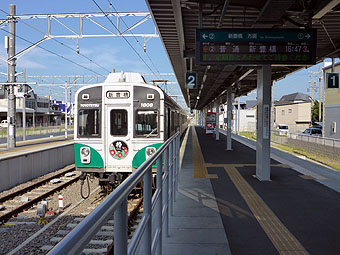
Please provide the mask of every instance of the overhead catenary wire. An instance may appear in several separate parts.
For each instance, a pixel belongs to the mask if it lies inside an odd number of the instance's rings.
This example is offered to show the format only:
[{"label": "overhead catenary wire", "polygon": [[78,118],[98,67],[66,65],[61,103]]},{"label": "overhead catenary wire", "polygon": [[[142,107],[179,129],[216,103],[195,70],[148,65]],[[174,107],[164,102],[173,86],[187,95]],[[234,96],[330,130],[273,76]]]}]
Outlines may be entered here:
[{"label": "overhead catenary wire", "polygon": [[104,70],[109,73],[111,72],[111,71],[102,66],[91,59],[85,55],[81,53],[64,43],[52,37],[50,37],[45,33],[39,30],[23,21],[19,19],[19,21],[41,33],[48,37],[54,41],[58,42],[58,43],[67,48],[75,52],[79,55],[83,57],[92,63],[96,65]]},{"label": "overhead catenary wire", "polygon": [[[107,0],[111,8],[112,7],[116,13],[120,18],[123,23],[125,24],[126,28],[130,28],[129,27],[121,16],[120,16],[118,11],[110,0]],[[160,72],[154,63],[149,55],[145,50],[144,52],[152,65],[155,69],[157,73],[161,73]],[[144,50],[144,47],[143,47],[138,39],[131,30],[129,31],[133,36],[134,38],[137,42],[140,47]],[[164,80],[160,74],[158,77],[155,75],[157,79],[162,80]],[[171,88],[171,92],[173,93],[173,91]],[[118,32],[120,33],[119,29]],[[164,85],[166,85],[165,83]]]},{"label": "overhead catenary wire", "polygon": [[[109,73],[111,72],[111,71],[105,68],[91,59],[89,58],[85,55],[81,53],[78,53],[77,50],[76,50],[64,43],[52,37],[49,37],[49,35],[40,30],[33,26],[27,23],[20,19],[16,19],[19,21],[27,26],[28,26],[40,33],[43,34],[53,40],[57,42],[63,46],[75,52],[88,60],[92,63],[96,65],[104,70]],[[0,8],[0,11],[6,14],[6,15],[10,15],[7,12]]]},{"label": "overhead catenary wire", "polygon": [[[69,59],[61,55],[43,47],[38,45],[35,46],[46,51],[67,61],[85,69],[98,75],[100,75],[101,74],[84,66],[75,62],[75,61]],[[2,28],[0,28],[3,31],[9,33],[7,34],[12,34],[16,37],[20,39],[33,45],[34,43],[16,34],[11,33],[8,31]]]},{"label": "overhead catenary wire", "polygon": [[[127,28],[129,28],[129,27],[124,20],[119,14],[119,13],[112,3],[112,2],[108,0],[110,6],[114,9],[116,13],[120,18],[123,23],[124,23]],[[153,66],[157,72],[157,73],[161,73],[160,72],[153,62],[151,58],[147,52],[145,52],[146,55]],[[144,50],[143,46],[141,45],[139,40],[138,39],[131,30],[129,32],[131,33],[141,48]],[[161,78],[162,78],[160,74],[159,76]]]},{"label": "overhead catenary wire", "polygon": [[[155,73],[151,68],[145,61],[137,51],[126,38],[126,37],[122,35],[123,38],[128,44],[131,48],[142,61],[154,75],[156,77],[158,76]],[[114,24],[104,11],[98,4],[95,0],[92,0],[92,1],[105,16],[118,32],[121,33],[117,26]]]}]

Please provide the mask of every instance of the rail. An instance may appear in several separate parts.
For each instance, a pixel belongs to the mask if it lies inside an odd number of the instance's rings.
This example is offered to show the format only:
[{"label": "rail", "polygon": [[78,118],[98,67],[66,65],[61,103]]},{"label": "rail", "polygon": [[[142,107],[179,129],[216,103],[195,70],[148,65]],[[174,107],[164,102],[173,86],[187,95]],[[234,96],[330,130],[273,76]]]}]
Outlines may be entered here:
[{"label": "rail", "polygon": [[[89,242],[110,217],[114,213],[114,254],[118,255],[133,254],[140,248],[143,254],[162,254],[162,235],[163,229],[167,236],[169,235],[169,221],[170,213],[173,214],[173,203],[175,199],[175,191],[178,187],[177,182],[177,178],[179,170],[179,156],[180,134],[178,132],[170,138],[146,161],[128,178],[120,185],[89,215],[72,231],[48,253],[49,255],[72,254],[80,254]],[[143,216],[129,244],[128,241],[128,219],[127,206],[128,196],[134,188],[143,178],[144,183],[143,187],[144,205]],[[157,164],[156,191],[152,197],[152,165],[156,162]],[[164,165],[162,163],[164,156]]]}]

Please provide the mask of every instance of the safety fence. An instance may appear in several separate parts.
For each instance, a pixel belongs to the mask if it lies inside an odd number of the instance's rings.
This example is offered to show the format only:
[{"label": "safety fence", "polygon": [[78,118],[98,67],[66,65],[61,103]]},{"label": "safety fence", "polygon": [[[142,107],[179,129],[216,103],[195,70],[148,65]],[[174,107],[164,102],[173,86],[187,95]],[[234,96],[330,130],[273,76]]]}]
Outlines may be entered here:
[{"label": "safety fence", "polygon": [[[53,126],[45,126],[27,127],[26,130],[26,136],[32,135],[51,134],[57,133],[64,132],[65,128],[65,126],[63,125],[57,125]],[[7,136],[7,127],[4,127],[0,128],[0,138],[6,138]],[[21,127],[17,127],[16,130],[16,136],[23,136],[23,128]],[[68,130],[73,130],[73,126],[68,126]]]},{"label": "safety fence", "polygon": [[286,136],[279,135],[273,131],[271,134],[271,141],[275,143],[284,145],[292,147],[296,147],[305,150],[305,151],[319,155],[323,155],[330,158],[334,158],[339,159],[340,157],[340,140],[309,135],[289,134]]},{"label": "safety fence", "polygon": [[[72,231],[47,254],[53,255],[68,254],[80,254],[89,242],[113,214],[114,216],[114,254],[120,255],[125,254],[134,254],[138,251],[142,254],[162,254],[162,231],[169,235],[169,218],[172,213],[175,196],[175,191],[178,187],[177,180],[179,169],[179,158],[180,136],[178,132],[169,139],[157,150],[155,154],[146,161],[128,178],[120,185],[89,215]],[[143,178],[143,190],[144,202],[143,215],[141,220],[129,243],[128,242],[128,214],[127,210],[128,196],[134,188]],[[156,190],[152,196],[152,166],[157,162]]]}]

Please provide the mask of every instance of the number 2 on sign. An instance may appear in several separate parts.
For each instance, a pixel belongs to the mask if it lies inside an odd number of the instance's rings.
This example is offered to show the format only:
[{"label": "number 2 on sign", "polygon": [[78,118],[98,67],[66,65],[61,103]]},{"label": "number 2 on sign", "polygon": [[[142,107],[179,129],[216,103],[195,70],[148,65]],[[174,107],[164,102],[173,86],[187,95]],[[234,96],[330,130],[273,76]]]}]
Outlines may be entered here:
[{"label": "number 2 on sign", "polygon": [[188,88],[194,88],[195,86],[195,76],[192,75],[188,77],[188,84],[187,82]]}]

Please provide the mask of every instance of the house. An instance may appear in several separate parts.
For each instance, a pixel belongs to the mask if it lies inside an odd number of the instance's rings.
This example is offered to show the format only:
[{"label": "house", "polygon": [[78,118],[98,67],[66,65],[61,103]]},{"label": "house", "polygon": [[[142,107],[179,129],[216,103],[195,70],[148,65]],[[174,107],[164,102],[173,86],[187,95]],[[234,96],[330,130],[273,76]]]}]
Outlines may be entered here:
[{"label": "house", "polygon": [[298,92],[291,94],[280,97],[282,98],[278,101],[274,102],[274,126],[277,126],[279,124],[285,124],[289,126],[289,131],[293,133],[300,132],[311,126],[312,120],[312,112],[313,101],[311,97],[303,93]]},{"label": "house", "polygon": [[328,66],[323,69],[324,73],[324,108],[323,113],[324,111],[323,117],[323,135],[324,137],[340,139],[340,93],[339,78],[338,78],[336,83],[336,76],[339,77],[340,67],[340,61],[334,65],[334,74],[329,77],[329,73],[332,73],[332,69],[331,66]]}]

